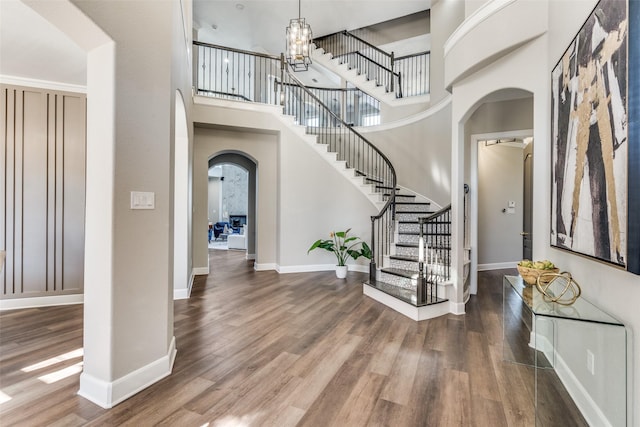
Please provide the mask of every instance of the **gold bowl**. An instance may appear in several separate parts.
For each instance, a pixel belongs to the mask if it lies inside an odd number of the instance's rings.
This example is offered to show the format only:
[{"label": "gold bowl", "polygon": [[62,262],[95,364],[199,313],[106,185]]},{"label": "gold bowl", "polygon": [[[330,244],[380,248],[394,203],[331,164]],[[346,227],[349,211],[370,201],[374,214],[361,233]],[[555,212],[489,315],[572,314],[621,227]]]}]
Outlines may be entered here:
[{"label": "gold bowl", "polygon": [[[530,286],[536,285],[539,276],[545,273],[559,273],[559,268],[547,269],[540,269],[525,267],[518,265],[517,266],[518,271],[521,276],[526,284]],[[546,284],[555,277],[550,275],[545,277],[541,278],[541,283]]]}]

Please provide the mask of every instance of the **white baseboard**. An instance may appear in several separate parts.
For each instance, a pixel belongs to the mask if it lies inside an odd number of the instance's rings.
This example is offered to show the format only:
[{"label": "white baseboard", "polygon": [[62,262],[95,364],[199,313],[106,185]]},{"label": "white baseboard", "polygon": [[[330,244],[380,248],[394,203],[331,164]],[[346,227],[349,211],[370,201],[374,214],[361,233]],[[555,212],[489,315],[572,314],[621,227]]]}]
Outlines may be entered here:
[{"label": "white baseboard", "polygon": [[254,270],[257,271],[261,271],[276,270],[277,272],[277,265],[274,263],[254,263]]},{"label": "white baseboard", "polygon": [[441,316],[449,313],[449,306],[446,302],[427,306],[419,307],[406,303],[379,290],[365,284],[363,284],[363,294],[398,312],[411,319],[417,321],[425,320]]},{"label": "white baseboard", "polygon": [[[278,266],[277,271],[282,274],[291,273],[313,272],[324,271],[333,271],[336,269],[336,265],[332,264],[318,264],[316,265],[307,265],[285,266]],[[348,271],[355,271],[359,272],[368,273],[369,271],[369,265],[348,264]]]},{"label": "white baseboard", "polygon": [[251,254],[247,253],[246,255],[246,259],[249,260],[254,260],[256,259],[256,255],[255,254]]},{"label": "white baseboard", "polygon": [[483,271],[496,270],[503,269],[516,268],[517,264],[520,260],[516,261],[498,263],[478,264],[477,269],[477,271]]},{"label": "white baseboard", "polygon": [[6,299],[0,300],[0,311],[28,308],[77,304],[82,304],[84,301],[84,294],[73,294],[71,295],[59,295],[39,297],[26,298]]},{"label": "white baseboard", "polygon": [[457,303],[450,300],[449,303],[449,310],[452,314],[459,315],[465,314],[465,303],[461,302],[462,303]]},{"label": "white baseboard", "polygon": [[192,275],[191,273],[190,278],[186,289],[174,289],[174,300],[188,299],[190,296],[195,276],[195,274],[192,269]]},{"label": "white baseboard", "polygon": [[208,275],[209,273],[209,268],[208,266],[206,267],[194,267],[192,270],[194,275]]},{"label": "white baseboard", "polygon": [[173,337],[166,355],[155,361],[112,382],[108,382],[94,377],[84,372],[80,376],[80,387],[78,395],[104,408],[111,408],[144,389],[171,374],[176,354],[175,337]]}]

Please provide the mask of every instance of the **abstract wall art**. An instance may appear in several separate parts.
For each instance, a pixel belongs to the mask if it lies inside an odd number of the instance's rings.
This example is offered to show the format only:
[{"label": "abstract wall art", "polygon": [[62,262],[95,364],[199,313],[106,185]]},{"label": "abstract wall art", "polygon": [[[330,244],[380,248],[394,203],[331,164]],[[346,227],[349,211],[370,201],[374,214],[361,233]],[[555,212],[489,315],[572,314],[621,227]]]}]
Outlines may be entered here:
[{"label": "abstract wall art", "polygon": [[638,257],[636,253],[629,253],[629,163],[630,155],[628,86],[630,82],[628,65],[629,27],[628,2],[619,0],[600,0],[551,73],[551,140],[552,144],[551,153],[551,245],[626,268],[629,256]]}]

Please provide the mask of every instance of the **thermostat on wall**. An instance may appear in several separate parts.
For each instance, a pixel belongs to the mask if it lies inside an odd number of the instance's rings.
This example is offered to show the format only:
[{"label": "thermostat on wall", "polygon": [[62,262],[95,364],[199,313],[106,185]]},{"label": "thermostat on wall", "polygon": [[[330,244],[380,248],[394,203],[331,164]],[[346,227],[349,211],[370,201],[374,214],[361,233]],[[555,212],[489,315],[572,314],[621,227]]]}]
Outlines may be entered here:
[{"label": "thermostat on wall", "polygon": [[155,192],[147,192],[131,191],[131,209],[155,209]]}]

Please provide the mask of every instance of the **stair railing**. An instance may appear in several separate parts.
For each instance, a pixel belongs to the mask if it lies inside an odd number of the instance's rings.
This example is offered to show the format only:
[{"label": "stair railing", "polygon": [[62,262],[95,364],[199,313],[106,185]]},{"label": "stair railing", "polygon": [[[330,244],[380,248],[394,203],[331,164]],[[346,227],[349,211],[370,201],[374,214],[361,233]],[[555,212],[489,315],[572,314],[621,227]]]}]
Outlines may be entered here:
[{"label": "stair railing", "polygon": [[[421,281],[418,282],[418,302],[423,304],[437,301],[437,285],[450,279],[451,249],[451,204],[426,217],[419,218],[420,230],[420,247],[423,243],[425,245],[418,250],[424,255],[424,271],[420,274],[419,278],[423,277],[426,279],[422,283],[423,288],[421,290]],[[424,300],[420,301],[421,296]]]},{"label": "stair railing", "polygon": [[280,72],[280,56],[275,56],[225,47],[201,42],[194,40],[194,76],[193,76],[197,94],[219,98],[256,102],[275,105],[279,105],[279,99],[276,95],[275,86],[275,80]]},{"label": "stair railing", "polygon": [[374,45],[347,31],[341,31],[327,36],[314,39],[314,43],[316,47],[321,48],[326,52],[332,54],[333,58],[339,59],[341,64],[348,64],[350,69],[356,69],[361,74],[365,74],[368,80],[374,80],[378,86],[383,86],[387,92],[394,93],[398,99],[403,96],[402,91],[402,78],[400,74],[394,71],[394,53],[388,53]]},{"label": "stair railing", "polygon": [[401,91],[404,97],[423,95],[430,93],[430,52],[427,51],[395,58],[395,64],[394,69],[402,76],[401,83]]}]

